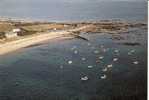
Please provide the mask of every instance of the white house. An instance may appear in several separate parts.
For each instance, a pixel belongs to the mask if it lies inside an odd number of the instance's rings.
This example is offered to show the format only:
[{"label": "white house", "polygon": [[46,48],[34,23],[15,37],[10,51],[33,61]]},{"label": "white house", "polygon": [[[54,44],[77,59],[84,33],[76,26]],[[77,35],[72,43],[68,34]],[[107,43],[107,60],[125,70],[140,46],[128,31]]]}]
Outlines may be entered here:
[{"label": "white house", "polygon": [[69,26],[64,24],[64,27],[68,27]]},{"label": "white house", "polygon": [[13,29],[12,32],[15,33],[21,32],[21,29],[17,28],[19,29]]},{"label": "white house", "polygon": [[5,37],[8,38],[13,38],[17,37],[19,32],[21,32],[21,29],[13,29],[12,31],[5,33]]}]

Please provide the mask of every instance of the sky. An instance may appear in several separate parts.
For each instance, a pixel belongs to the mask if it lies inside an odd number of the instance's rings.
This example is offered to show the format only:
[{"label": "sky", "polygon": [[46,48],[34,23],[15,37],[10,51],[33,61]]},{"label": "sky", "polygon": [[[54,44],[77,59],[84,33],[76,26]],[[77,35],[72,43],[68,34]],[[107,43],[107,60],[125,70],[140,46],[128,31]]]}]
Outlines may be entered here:
[{"label": "sky", "polygon": [[[141,1],[139,2],[146,1],[148,0],[59,0],[57,1],[61,1],[64,2],[62,1],[67,2],[96,2],[100,1],[98,2],[103,1],[108,1],[106,2],[111,1],[109,2],[114,1],[129,1],[130,2],[135,1],[133,2],[137,1]],[[50,0],[52,1],[54,0]]]},{"label": "sky", "polygon": [[17,5],[20,6],[17,4],[24,5],[28,5],[28,3],[33,4],[38,4],[42,3],[40,4],[44,3],[48,4],[52,3],[56,4],[57,3],[63,3],[61,4],[66,3],[94,3],[104,1],[105,2],[120,1],[124,1],[135,2],[139,1],[143,2],[148,0],[0,0],[0,7],[5,6],[11,5],[9,6],[13,5]]},{"label": "sky", "polygon": [[[94,2],[94,1],[147,1],[147,0],[48,0],[48,1],[60,1],[60,2],[82,2],[83,1],[83,2]],[[1,3],[5,2],[20,1],[21,2],[21,1],[37,1],[37,0],[1,0]],[[47,1],[47,0],[41,0],[41,1]],[[39,1],[40,1],[40,0]]]}]

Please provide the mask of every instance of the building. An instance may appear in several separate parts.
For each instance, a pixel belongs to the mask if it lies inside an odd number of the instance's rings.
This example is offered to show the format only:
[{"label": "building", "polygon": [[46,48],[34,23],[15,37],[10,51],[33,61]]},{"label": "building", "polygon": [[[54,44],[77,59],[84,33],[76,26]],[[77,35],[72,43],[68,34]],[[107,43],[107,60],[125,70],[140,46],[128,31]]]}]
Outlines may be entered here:
[{"label": "building", "polygon": [[13,29],[12,31],[5,33],[5,37],[8,38],[13,38],[17,37],[19,32],[21,32],[21,29]]},{"label": "building", "polygon": [[69,26],[64,24],[64,27],[68,27]]},{"label": "building", "polygon": [[17,33],[21,32],[21,29],[17,28],[19,29],[13,29],[12,31],[13,33]]},{"label": "building", "polygon": [[8,38],[12,38],[17,37],[17,33],[15,33],[11,31],[12,32],[9,32],[5,33],[5,37]]}]

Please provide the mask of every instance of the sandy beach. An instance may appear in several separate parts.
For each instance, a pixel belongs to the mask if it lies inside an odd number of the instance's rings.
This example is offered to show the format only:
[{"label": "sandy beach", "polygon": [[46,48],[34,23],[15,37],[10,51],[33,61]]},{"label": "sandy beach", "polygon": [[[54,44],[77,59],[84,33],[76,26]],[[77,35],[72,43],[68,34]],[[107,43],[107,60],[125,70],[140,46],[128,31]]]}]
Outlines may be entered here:
[{"label": "sandy beach", "polygon": [[2,55],[16,50],[21,48],[35,44],[46,40],[51,39],[58,37],[61,37],[63,35],[55,32],[54,33],[38,35],[34,36],[31,36],[17,40],[9,42],[7,42],[3,44],[0,45],[0,55]]},{"label": "sandy beach", "polygon": [[1,43],[0,46],[0,55],[3,55],[7,53],[15,51],[21,48],[22,48],[38,43],[51,39],[63,37],[70,34],[71,33],[75,31],[79,31],[83,29],[90,27],[88,26],[84,26],[74,29],[62,31],[52,32],[44,32],[28,36],[23,37],[18,39],[13,39],[15,40],[4,42],[6,43]]}]

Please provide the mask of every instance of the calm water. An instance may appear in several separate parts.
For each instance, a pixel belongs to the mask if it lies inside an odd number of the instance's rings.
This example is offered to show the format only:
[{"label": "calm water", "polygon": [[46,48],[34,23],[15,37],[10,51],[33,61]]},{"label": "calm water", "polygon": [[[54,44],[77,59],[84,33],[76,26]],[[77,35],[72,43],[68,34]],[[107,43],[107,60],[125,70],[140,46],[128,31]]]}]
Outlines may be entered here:
[{"label": "calm water", "polygon": [[[27,48],[23,49],[11,54],[0,57],[0,100],[63,100],[114,100],[117,98],[116,100],[122,100],[122,98],[128,100],[137,100],[134,98],[138,98],[138,100],[146,100],[146,82],[147,72],[146,74],[147,67],[146,36],[146,30],[135,30],[129,34],[125,33],[124,35],[129,38],[130,42],[136,42],[142,40],[141,45],[137,46],[130,46],[118,44],[124,41],[111,40],[111,35],[106,34],[82,34],[86,37],[90,39],[90,42],[84,41],[85,40],[73,39],[69,40],[65,39],[60,39],[48,42],[42,45]],[[108,69],[109,70],[105,72],[101,71],[109,64],[113,64],[113,67]],[[81,81],[80,78],[86,76],[89,78],[87,81]],[[112,62],[113,58],[118,58],[118,62]],[[100,79],[104,74],[108,77],[105,79]],[[132,50],[135,51],[130,55],[127,54]],[[101,60],[99,60],[100,55],[101,56],[105,57]],[[82,62],[81,58],[86,58],[86,60]],[[138,61],[138,64],[133,64],[134,61]],[[68,64],[68,61],[72,61],[72,64]],[[117,53],[113,52],[116,50],[120,51]],[[94,68],[87,68],[91,65]],[[78,54],[73,53],[77,50]],[[106,52],[102,51],[106,48]],[[94,51],[100,51],[98,53]],[[134,33],[136,37],[134,38]],[[72,50],[73,47],[75,50]]]},{"label": "calm water", "polygon": [[140,2],[114,2],[110,1],[106,2],[92,1],[87,1],[81,2],[72,0],[72,2],[68,0],[37,0],[2,0],[0,4],[0,16],[4,16],[18,18],[25,18],[41,20],[54,21],[82,21],[110,19],[115,19],[134,20],[146,20],[147,16],[147,2],[144,1]]}]

